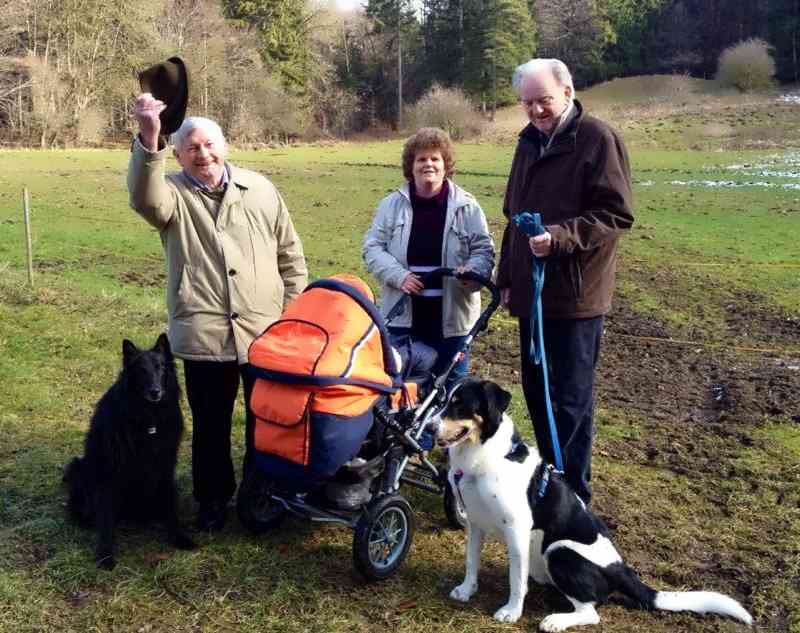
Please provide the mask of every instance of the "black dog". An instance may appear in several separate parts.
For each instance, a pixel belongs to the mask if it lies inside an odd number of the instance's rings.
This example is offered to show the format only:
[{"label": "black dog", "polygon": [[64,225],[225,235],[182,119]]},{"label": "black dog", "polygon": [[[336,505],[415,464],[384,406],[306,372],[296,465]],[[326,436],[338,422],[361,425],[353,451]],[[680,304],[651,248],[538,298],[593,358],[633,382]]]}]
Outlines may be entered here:
[{"label": "black dog", "polygon": [[66,467],[63,478],[69,487],[68,510],[78,523],[86,527],[93,526],[97,529],[96,561],[99,567],[110,569],[114,567],[113,548],[113,534],[115,525],[120,518],[143,520],[161,519],[166,522],[170,542],[180,549],[194,549],[196,544],[181,531],[177,521],[175,471],[178,449],[183,429],[183,419],[179,404],[180,393],[173,358],[167,337],[162,333],[151,350],[140,350],[129,340],[123,340],[123,367],[117,380],[102,397],[96,406],[85,441],[84,457],[74,457]]}]

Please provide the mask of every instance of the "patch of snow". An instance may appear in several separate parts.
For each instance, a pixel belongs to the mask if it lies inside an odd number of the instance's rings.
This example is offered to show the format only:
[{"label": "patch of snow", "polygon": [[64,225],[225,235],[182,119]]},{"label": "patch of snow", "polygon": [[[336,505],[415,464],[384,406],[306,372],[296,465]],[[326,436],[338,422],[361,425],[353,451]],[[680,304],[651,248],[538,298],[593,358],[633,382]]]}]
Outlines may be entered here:
[{"label": "patch of snow", "polygon": [[[763,156],[758,162],[748,163],[736,163],[728,165],[703,165],[702,170],[710,175],[726,171],[753,178],[749,181],[733,181],[725,179],[715,179],[682,181],[678,180],[668,181],[667,184],[679,186],[696,187],[740,188],[745,187],[776,188],[791,190],[800,190],[800,183],[787,183],[773,182],[772,179],[793,179],[800,180],[800,150],[795,149],[778,154]],[[800,105],[800,92],[795,94]]]},{"label": "patch of snow", "polygon": [[668,184],[679,186],[694,187],[719,188],[738,188],[749,187],[772,188],[781,188],[791,190],[800,190],[800,183],[789,183],[781,184],[762,181],[743,182],[726,180],[691,180],[687,181],[673,180],[668,182]]}]

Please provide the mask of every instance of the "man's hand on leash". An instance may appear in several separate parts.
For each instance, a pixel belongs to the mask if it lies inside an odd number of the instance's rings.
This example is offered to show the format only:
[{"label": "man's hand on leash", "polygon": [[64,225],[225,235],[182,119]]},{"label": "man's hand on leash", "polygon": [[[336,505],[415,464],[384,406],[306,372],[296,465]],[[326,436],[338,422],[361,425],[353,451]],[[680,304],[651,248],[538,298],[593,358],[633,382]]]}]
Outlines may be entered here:
[{"label": "man's hand on leash", "polygon": [[420,294],[424,288],[424,285],[419,276],[413,273],[408,273],[401,284],[400,289],[407,294]]},{"label": "man's hand on leash", "polygon": [[505,308],[509,308],[511,295],[511,288],[501,288],[500,290],[501,306]]},{"label": "man's hand on leash", "polygon": [[552,250],[552,235],[546,231],[544,233],[529,238],[529,243],[532,253],[537,257],[545,257],[551,254]]},{"label": "man's hand on leash", "polygon": [[151,93],[142,93],[137,99],[134,106],[134,116],[139,124],[140,134],[140,140],[143,146],[152,151],[157,151],[158,147],[158,137],[160,132],[161,126],[159,115],[166,107],[165,103],[159,100],[155,99]]}]

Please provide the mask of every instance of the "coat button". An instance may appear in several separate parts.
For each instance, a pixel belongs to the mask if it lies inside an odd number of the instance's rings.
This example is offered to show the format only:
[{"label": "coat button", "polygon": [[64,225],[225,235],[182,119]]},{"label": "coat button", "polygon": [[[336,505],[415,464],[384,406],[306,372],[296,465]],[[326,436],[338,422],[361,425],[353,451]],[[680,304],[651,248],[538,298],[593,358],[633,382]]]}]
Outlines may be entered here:
[{"label": "coat button", "polygon": [[237,319],[239,315],[235,312],[233,312],[232,314],[231,312],[230,318],[233,320]]},{"label": "coat button", "polygon": [[238,273],[237,272],[235,269],[230,269],[229,272],[229,276],[233,277],[234,276]]}]

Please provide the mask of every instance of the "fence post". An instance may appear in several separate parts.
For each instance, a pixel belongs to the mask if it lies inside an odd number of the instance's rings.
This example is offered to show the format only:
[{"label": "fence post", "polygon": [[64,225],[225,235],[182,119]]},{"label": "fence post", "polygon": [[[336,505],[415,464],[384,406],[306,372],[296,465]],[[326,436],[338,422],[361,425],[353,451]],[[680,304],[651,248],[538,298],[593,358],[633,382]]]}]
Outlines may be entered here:
[{"label": "fence post", "polygon": [[23,202],[24,218],[26,239],[27,257],[28,282],[30,286],[33,286],[33,270],[32,245],[30,221],[29,194],[27,188],[23,188]]}]

